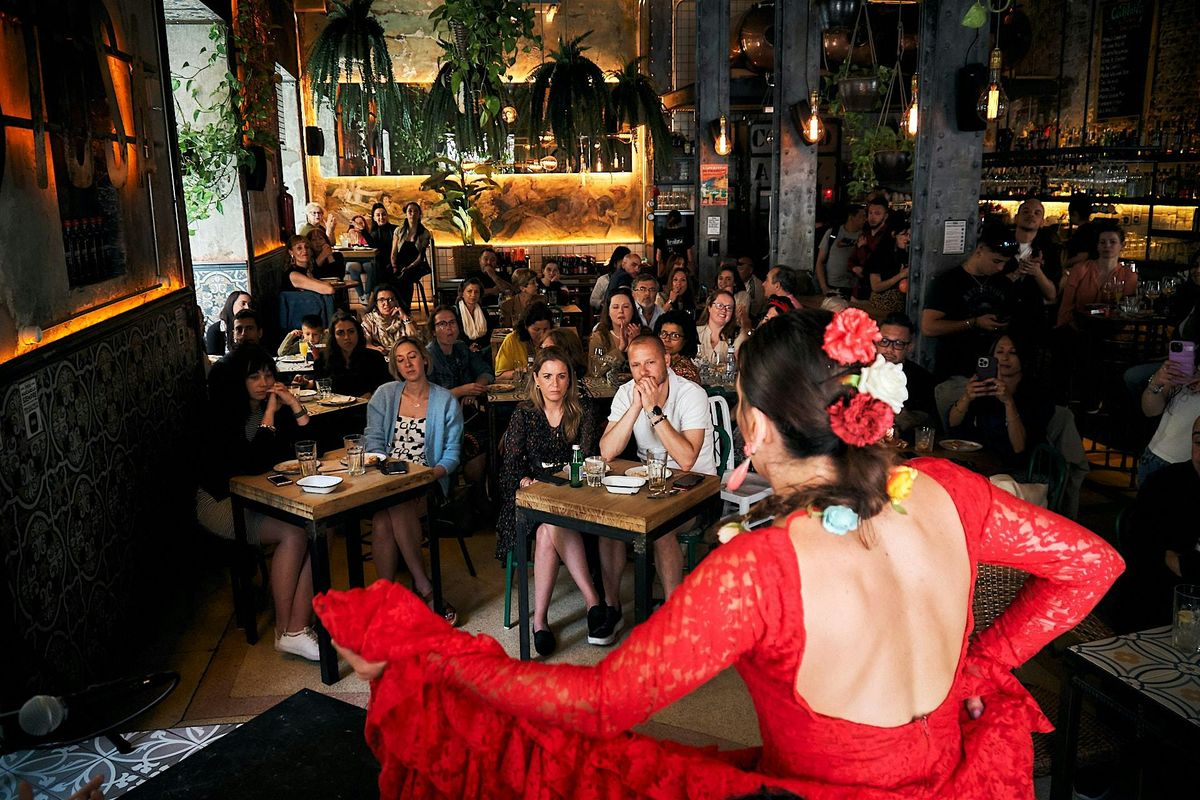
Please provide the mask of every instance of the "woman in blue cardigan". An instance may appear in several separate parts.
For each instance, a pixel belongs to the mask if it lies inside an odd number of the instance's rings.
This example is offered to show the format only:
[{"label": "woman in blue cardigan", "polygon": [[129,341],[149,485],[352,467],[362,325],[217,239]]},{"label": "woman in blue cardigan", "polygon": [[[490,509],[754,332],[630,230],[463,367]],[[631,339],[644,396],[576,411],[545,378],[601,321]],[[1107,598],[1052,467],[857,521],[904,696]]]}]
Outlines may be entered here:
[{"label": "woman in blue cardigan", "polygon": [[[384,384],[373,395],[368,406],[365,445],[367,452],[379,452],[432,467],[444,493],[449,491],[449,475],[459,466],[463,424],[461,410],[451,392],[428,381],[429,354],[418,340],[406,337],[397,342],[390,353],[389,369],[396,381]],[[422,553],[420,517],[425,513],[424,499],[416,499],[401,503],[376,513],[373,518],[372,549],[378,578],[393,581],[398,567],[398,552],[413,577],[413,590],[428,603],[432,604],[432,585],[425,571]],[[458,624],[457,611],[445,602],[445,617],[453,626]]]}]

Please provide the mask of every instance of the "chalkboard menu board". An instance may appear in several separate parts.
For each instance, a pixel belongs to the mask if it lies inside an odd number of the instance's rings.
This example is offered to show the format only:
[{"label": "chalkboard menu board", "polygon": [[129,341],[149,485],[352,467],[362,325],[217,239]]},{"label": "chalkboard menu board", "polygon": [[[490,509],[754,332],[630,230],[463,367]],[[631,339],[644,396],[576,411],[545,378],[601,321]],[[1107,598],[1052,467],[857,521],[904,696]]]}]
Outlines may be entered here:
[{"label": "chalkboard menu board", "polygon": [[1142,114],[1151,27],[1153,23],[1155,3],[1148,0],[1118,0],[1102,5],[1100,52],[1096,118],[1101,119],[1134,116]]}]

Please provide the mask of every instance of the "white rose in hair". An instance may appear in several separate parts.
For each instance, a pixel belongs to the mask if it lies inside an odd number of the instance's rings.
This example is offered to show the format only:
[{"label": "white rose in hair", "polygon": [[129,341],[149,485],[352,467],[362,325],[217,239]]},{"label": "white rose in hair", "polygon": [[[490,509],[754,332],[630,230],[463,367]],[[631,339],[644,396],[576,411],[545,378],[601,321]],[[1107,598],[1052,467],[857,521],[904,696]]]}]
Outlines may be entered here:
[{"label": "white rose in hair", "polygon": [[884,402],[890,406],[895,414],[899,414],[908,396],[906,376],[901,365],[890,363],[878,354],[872,365],[862,368],[858,383],[858,390]]}]

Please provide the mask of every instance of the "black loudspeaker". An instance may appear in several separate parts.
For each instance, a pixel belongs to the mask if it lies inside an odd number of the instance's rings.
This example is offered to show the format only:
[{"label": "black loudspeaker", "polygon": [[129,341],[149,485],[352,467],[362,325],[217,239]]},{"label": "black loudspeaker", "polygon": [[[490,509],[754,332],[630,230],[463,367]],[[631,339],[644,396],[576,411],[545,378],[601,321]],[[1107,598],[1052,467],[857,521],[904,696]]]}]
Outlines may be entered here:
[{"label": "black loudspeaker", "polygon": [[266,185],[267,169],[267,158],[265,149],[260,146],[252,146],[248,148],[254,162],[245,168],[246,190],[251,191],[263,191]]},{"label": "black loudspeaker", "polygon": [[319,157],[324,155],[325,145],[323,132],[321,128],[314,126],[306,126],[304,130],[305,134],[305,154],[309,156],[314,156]]},{"label": "black loudspeaker", "polygon": [[988,73],[984,64],[968,64],[956,72],[956,105],[957,127],[959,131],[981,131],[986,129],[988,123],[979,116],[976,107],[980,96],[987,86]]}]

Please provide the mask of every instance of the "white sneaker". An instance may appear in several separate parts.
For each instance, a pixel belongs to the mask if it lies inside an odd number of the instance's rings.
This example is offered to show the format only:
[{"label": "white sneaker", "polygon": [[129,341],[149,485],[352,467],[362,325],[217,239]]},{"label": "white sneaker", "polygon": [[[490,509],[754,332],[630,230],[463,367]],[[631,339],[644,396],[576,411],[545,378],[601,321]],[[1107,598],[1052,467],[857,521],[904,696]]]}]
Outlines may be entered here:
[{"label": "white sneaker", "polygon": [[311,627],[306,627],[301,632],[285,633],[275,638],[275,649],[280,652],[295,655],[313,661],[319,661],[320,656],[317,638]]}]

